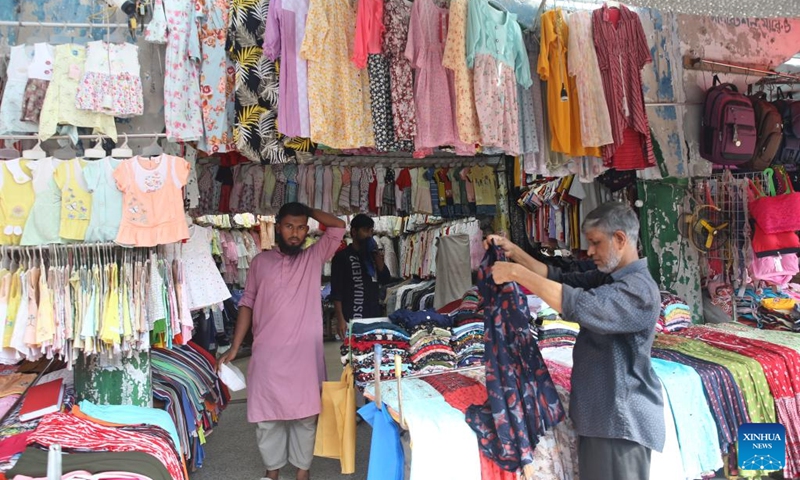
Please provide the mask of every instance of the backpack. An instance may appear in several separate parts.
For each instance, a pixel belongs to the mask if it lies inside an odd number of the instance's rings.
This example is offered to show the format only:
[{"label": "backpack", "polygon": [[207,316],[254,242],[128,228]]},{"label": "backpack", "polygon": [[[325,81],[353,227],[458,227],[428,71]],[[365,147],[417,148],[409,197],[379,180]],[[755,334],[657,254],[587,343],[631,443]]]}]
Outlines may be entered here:
[{"label": "backpack", "polygon": [[715,74],[712,88],[708,90],[704,104],[701,136],[700,141],[700,153],[702,157],[716,164],[725,165],[740,165],[751,160],[755,153],[757,135],[754,109],[747,97],[739,93],[735,85],[727,83],[722,85],[719,79]]},{"label": "backpack", "polygon": [[800,163],[800,101],[793,101],[791,95],[785,96],[780,88],[778,88],[778,99],[773,104],[781,115],[783,122],[783,137],[781,145],[773,161],[774,163],[786,165],[796,164]]},{"label": "backpack", "polygon": [[776,155],[781,145],[783,138],[783,123],[781,114],[775,106],[766,100],[766,94],[762,91],[749,97],[754,110],[757,135],[755,151],[751,160],[742,165],[743,167],[761,171],[769,167]]}]

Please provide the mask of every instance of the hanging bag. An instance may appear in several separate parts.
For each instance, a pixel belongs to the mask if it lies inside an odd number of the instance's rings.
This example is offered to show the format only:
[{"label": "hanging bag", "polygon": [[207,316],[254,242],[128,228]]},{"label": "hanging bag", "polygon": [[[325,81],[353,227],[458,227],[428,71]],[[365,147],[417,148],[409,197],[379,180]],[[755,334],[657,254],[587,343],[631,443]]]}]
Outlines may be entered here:
[{"label": "hanging bag", "polygon": [[777,99],[773,104],[781,116],[783,127],[782,141],[773,161],[774,164],[791,165],[800,163],[800,103],[793,100],[790,94],[786,96],[779,87],[777,90]]},{"label": "hanging bag", "polygon": [[700,152],[702,157],[716,164],[725,165],[740,165],[752,160],[755,150],[757,137],[755,115],[753,108],[749,100],[739,92],[735,85],[728,83],[721,84],[719,78],[715,74],[712,88],[708,90],[704,105],[702,125]]},{"label": "hanging bag", "polygon": [[763,92],[759,92],[749,97],[754,110],[756,123],[757,135],[756,145],[754,154],[751,160],[742,165],[744,167],[756,170],[763,170],[770,166],[780,148],[783,138],[783,121],[780,113],[777,108],[766,100],[766,94]]},{"label": "hanging bag", "polygon": [[786,286],[796,274],[800,272],[798,257],[796,254],[781,255],[765,257],[754,257],[751,267],[754,279],[761,280],[780,286]]},{"label": "hanging bag", "polygon": [[773,234],[785,232],[794,232],[800,230],[800,194],[794,191],[790,181],[786,178],[786,193],[780,195],[776,194],[772,178],[773,172],[770,168],[765,171],[768,177],[770,192],[772,196],[767,196],[757,188],[753,182],[749,182],[750,187],[754,194],[755,198],[749,202],[748,208],[751,215],[761,229],[768,234]]}]

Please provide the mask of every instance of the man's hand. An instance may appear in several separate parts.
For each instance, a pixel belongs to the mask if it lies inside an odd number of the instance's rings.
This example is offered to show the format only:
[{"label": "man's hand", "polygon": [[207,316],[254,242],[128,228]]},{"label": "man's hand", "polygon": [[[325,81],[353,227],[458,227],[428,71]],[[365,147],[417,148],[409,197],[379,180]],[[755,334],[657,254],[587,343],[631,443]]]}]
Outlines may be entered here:
[{"label": "man's hand", "polygon": [[385,265],[385,254],[383,250],[376,250],[373,254],[375,263],[376,266],[378,271],[382,271],[384,269]]},{"label": "man's hand", "polygon": [[499,285],[505,283],[518,281],[520,270],[525,268],[517,264],[508,262],[497,262],[493,265],[492,274],[494,282]]},{"label": "man's hand", "polygon": [[345,317],[339,317],[337,321],[337,332],[339,336],[341,341],[344,341],[347,335],[347,323],[344,318]]},{"label": "man's hand", "polygon": [[221,356],[217,360],[217,371],[219,371],[222,365],[222,364],[234,361],[238,353],[238,348],[233,348],[233,347],[228,350]]}]

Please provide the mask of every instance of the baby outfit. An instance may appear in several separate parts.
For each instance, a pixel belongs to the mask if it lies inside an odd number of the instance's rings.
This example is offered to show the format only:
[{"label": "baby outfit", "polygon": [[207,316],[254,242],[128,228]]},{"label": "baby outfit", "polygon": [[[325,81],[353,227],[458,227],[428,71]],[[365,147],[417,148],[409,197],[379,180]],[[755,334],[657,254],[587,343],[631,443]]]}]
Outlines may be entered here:
[{"label": "baby outfit", "polygon": [[0,245],[19,245],[24,227],[34,202],[34,193],[30,168],[28,168],[29,160],[17,159],[0,163],[0,225],[2,229],[0,233]]},{"label": "baby outfit", "polygon": [[81,159],[74,159],[57,166],[55,173],[55,181],[61,193],[61,211],[59,235],[62,239],[80,241],[84,240],[92,212],[92,195],[84,178],[83,169],[89,162]]},{"label": "baby outfit", "polygon": [[54,57],[54,47],[45,43],[37,43],[34,47],[34,58],[28,69],[28,78],[23,100],[21,120],[27,122],[38,123],[48,86],[52,77]]},{"label": "baby outfit", "polygon": [[74,43],[55,46],[55,57],[53,75],[52,79],[48,87],[40,118],[39,135],[41,139],[45,140],[55,134],[59,124],[66,124],[78,127],[92,128],[116,141],[117,135],[114,117],[110,115],[83,110],[76,108],[76,97],[83,74],[86,61],[86,47]]},{"label": "baby outfit", "polygon": [[158,245],[178,242],[190,237],[184,213],[182,188],[187,182],[190,171],[190,164],[183,158],[163,154],[151,159],[136,157],[126,160],[113,173],[118,188],[123,194],[123,207],[121,224],[115,242],[123,246],[152,247]]},{"label": "baby outfit", "polygon": [[213,233],[212,229],[193,225],[190,229],[190,236],[188,241],[182,245],[181,256],[184,266],[185,278],[192,280],[185,284],[187,291],[189,310],[195,310],[220,303],[229,298],[231,295],[213,259],[210,246]]},{"label": "baby outfit", "polygon": [[114,177],[114,172],[123,161],[111,157],[107,157],[96,161],[92,161],[85,165],[83,172],[88,189],[92,194],[92,213],[85,237],[86,242],[113,242],[118,233],[122,214],[122,204],[123,196],[117,187]]},{"label": "baby outfit", "polygon": [[34,56],[34,46],[28,45],[18,45],[10,48],[10,57],[7,72],[6,84],[0,104],[0,134],[29,133],[37,132],[39,126],[35,123],[22,121],[22,104],[28,78],[28,72]]},{"label": "baby outfit", "polygon": [[21,241],[21,245],[37,245],[61,243],[61,239],[59,235],[61,211],[61,192],[55,180],[55,171],[64,161],[51,157],[29,162],[28,166],[32,173],[33,179],[33,188],[35,195],[35,200],[24,228]]},{"label": "baby outfit", "polygon": [[129,117],[143,115],[143,97],[138,56],[138,46],[130,43],[117,44],[100,41],[88,42],[85,68],[75,101],[76,108],[121,117]]}]

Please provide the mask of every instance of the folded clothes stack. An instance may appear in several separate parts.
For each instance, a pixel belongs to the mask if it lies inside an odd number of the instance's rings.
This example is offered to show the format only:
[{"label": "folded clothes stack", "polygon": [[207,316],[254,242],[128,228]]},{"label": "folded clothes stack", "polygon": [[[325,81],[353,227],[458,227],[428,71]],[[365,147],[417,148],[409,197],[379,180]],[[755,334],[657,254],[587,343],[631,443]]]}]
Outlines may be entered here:
[{"label": "folded clothes stack", "polygon": [[564,320],[559,316],[551,317],[555,319],[547,319],[543,320],[540,315],[541,325],[539,326],[538,345],[539,349],[562,347],[573,347],[580,329],[578,324]]},{"label": "folded clothes stack", "polygon": [[692,325],[691,316],[691,311],[687,303],[680,298],[668,292],[661,292],[661,297],[662,301],[660,317],[656,325],[656,332],[663,333],[661,332],[669,333],[676,332],[687,328]]},{"label": "folded clothes stack", "polygon": [[457,363],[457,358],[450,344],[452,333],[448,328],[437,327],[427,324],[416,327],[411,337],[409,355],[412,362],[412,367],[415,373],[422,374],[439,372],[454,369]]},{"label": "folded clothes stack", "polygon": [[374,381],[375,363],[375,347],[381,344],[381,379],[386,380],[394,378],[395,372],[395,355],[400,355],[401,361],[401,370],[405,376],[411,369],[408,352],[410,346],[409,342],[410,338],[408,332],[403,328],[390,322],[363,323],[355,322],[352,327],[351,335],[344,342],[341,348],[343,366],[347,364],[352,355],[353,370],[355,378],[356,387],[362,390],[369,383]]},{"label": "folded clothes stack", "polygon": [[452,329],[451,345],[456,356],[457,367],[464,367],[482,364],[485,349],[484,342],[484,322],[475,322],[456,327]]}]

